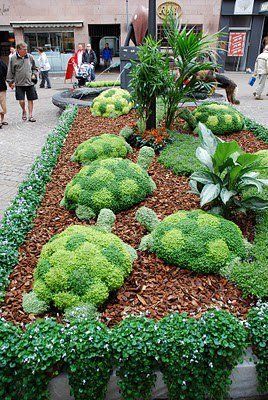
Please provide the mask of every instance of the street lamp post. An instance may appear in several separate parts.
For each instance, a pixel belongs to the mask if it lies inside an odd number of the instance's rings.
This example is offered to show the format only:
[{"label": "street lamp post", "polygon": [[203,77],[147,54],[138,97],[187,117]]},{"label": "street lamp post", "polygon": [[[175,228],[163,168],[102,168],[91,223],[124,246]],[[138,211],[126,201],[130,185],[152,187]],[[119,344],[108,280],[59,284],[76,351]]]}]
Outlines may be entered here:
[{"label": "street lamp post", "polygon": [[[156,36],[156,0],[149,0],[149,4],[148,25],[148,34],[152,36],[155,40]],[[156,100],[155,96],[152,100],[152,101],[149,113],[150,114],[145,128],[152,129],[156,128]]]}]

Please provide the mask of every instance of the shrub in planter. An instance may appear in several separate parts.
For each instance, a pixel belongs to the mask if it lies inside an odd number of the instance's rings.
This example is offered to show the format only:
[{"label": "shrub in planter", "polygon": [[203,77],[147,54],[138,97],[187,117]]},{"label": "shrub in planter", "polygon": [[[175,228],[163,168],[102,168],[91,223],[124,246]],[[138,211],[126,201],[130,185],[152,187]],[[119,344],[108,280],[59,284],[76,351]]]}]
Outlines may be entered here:
[{"label": "shrub in planter", "polygon": [[263,303],[259,302],[256,307],[251,309],[248,315],[249,331],[250,331],[251,341],[253,345],[253,352],[257,355],[258,359],[256,368],[258,373],[259,391],[262,392],[268,392],[268,303]]},{"label": "shrub in planter", "polygon": [[[109,292],[117,289],[122,285],[126,276],[130,273],[135,255],[135,250],[126,244],[115,235],[109,232],[111,224],[114,220],[114,216],[111,210],[102,210],[96,226],[71,226],[61,233],[54,236],[47,244],[43,246],[39,260],[34,275],[34,292],[38,299],[48,304],[52,304],[62,310],[83,304],[90,304],[94,306],[98,306],[105,302],[109,296]],[[26,311],[31,312],[29,304]]]},{"label": "shrub in planter", "polygon": [[120,81],[100,81],[102,80],[98,81],[86,82],[86,87],[96,88],[97,87],[107,87],[116,86],[120,86]]},{"label": "shrub in planter", "polygon": [[111,134],[102,134],[102,135],[91,138],[85,141],[78,146],[75,151],[71,159],[72,161],[76,161],[84,165],[90,164],[93,161],[97,159],[99,160],[109,158],[119,157],[120,158],[125,158],[129,152],[133,151],[132,150],[131,146],[126,142],[124,138],[117,135]]},{"label": "shrub in planter", "polygon": [[94,99],[92,104],[91,111],[93,116],[98,116],[115,118],[120,116],[124,114],[128,114],[133,106],[130,93],[126,90],[120,89],[109,89],[104,91],[100,94]]},{"label": "shrub in planter", "polygon": [[116,372],[120,379],[118,384],[121,390],[124,400],[140,400],[138,399],[149,400],[151,397],[151,392],[156,380],[156,376],[155,372],[157,368],[157,363],[155,358],[157,353],[154,341],[155,331],[155,322],[145,317],[128,317],[113,329],[111,333],[111,343],[113,354],[115,361]]},{"label": "shrub in planter", "polygon": [[201,210],[187,211],[179,211],[167,217],[156,225],[155,221],[154,212],[146,207],[143,207],[136,212],[136,219],[148,228],[155,226],[150,235],[145,236],[142,240],[140,246],[142,250],[149,249],[166,262],[180,267],[189,269],[201,273],[217,273],[235,257],[239,257],[243,258],[245,255],[245,248],[242,233],[236,224],[221,217],[207,213]]},{"label": "shrub in planter", "polygon": [[119,212],[129,208],[145,199],[148,195],[152,193],[156,187],[155,184],[148,174],[146,170],[151,162],[155,152],[151,148],[143,147],[140,151],[137,165],[128,159],[114,158],[94,161],[88,166],[83,167],[67,186],[62,204],[69,210],[76,210],[76,215],[81,219],[89,219],[97,215],[102,208],[109,208],[115,212]]},{"label": "shrub in planter", "polygon": [[198,123],[201,122],[205,124],[213,133],[218,135],[222,135],[234,132],[241,131],[244,127],[245,123],[244,118],[242,114],[238,112],[236,108],[230,105],[211,102],[212,103],[204,103],[199,106],[190,114],[185,113],[181,113],[180,116],[186,120],[191,129],[195,129]]}]

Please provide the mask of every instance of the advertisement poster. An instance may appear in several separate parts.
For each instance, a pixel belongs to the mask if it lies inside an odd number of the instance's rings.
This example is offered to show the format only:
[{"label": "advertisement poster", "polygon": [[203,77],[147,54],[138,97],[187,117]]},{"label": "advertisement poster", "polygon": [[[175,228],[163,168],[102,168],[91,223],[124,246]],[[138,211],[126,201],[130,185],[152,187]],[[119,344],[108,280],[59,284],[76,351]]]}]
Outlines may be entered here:
[{"label": "advertisement poster", "polygon": [[236,15],[251,15],[253,12],[254,0],[236,0],[235,4],[234,13]]},{"label": "advertisement poster", "polygon": [[245,46],[246,38],[246,32],[230,32],[229,37],[229,43],[228,52],[228,56],[241,57],[244,55]]}]

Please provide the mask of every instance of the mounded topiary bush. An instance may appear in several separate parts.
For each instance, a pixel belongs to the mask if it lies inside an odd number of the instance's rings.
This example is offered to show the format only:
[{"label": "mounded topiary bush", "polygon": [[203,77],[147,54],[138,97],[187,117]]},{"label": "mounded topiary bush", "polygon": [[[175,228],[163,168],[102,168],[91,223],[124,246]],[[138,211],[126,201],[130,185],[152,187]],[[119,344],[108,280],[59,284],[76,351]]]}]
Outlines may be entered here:
[{"label": "mounded topiary bush", "polygon": [[[109,232],[114,221],[115,217],[111,210],[102,210],[98,219],[96,226],[71,226],[61,233],[53,236],[47,244],[43,246],[39,260],[34,275],[34,282],[33,291],[25,295],[23,303],[26,312],[37,313],[44,311],[44,303],[48,306],[53,305],[62,310],[86,304],[98,306],[107,300],[110,292],[122,286],[125,278],[132,269],[132,263],[136,255],[134,250],[115,235]],[[29,297],[32,302],[32,307],[29,306]]]},{"label": "mounded topiary bush", "polygon": [[92,104],[91,111],[93,116],[98,116],[115,118],[124,114],[128,114],[133,106],[133,102],[131,101],[131,97],[130,93],[126,90],[113,88],[114,89],[109,89],[104,91],[100,94],[94,99]]},{"label": "mounded topiary bush", "polygon": [[82,168],[66,187],[64,198],[61,204],[70,210],[75,210],[79,219],[90,219],[95,217],[102,208],[108,208],[112,210],[116,213],[129,208],[145,199],[148,195],[152,193],[156,187],[154,182],[148,174],[146,170],[151,162],[154,155],[153,149],[144,146],[140,151],[137,165],[128,159],[114,158],[94,161],[89,165]]},{"label": "mounded topiary bush", "polygon": [[86,87],[96,88],[97,87],[108,87],[112,86],[112,87],[116,86],[120,86],[120,81],[103,81],[100,80],[96,81],[86,82]]},{"label": "mounded topiary bush", "polygon": [[88,164],[97,159],[99,160],[101,159],[112,158],[116,157],[125,158],[129,152],[133,151],[132,150],[131,146],[127,143],[123,137],[117,135],[111,134],[102,134],[102,135],[90,138],[79,145],[76,149],[71,159],[72,161],[76,161],[84,165]]},{"label": "mounded topiary bush", "polygon": [[167,263],[195,271],[201,273],[217,273],[227,264],[236,257],[245,257],[245,248],[241,231],[236,224],[221,217],[207,213],[201,210],[187,211],[179,211],[167,217],[162,221],[157,224],[155,213],[146,207],[143,207],[136,212],[136,219],[148,229],[152,229],[151,234],[144,237],[141,242],[140,249],[144,250],[148,249],[153,252]]},{"label": "mounded topiary bush", "polygon": [[[199,121],[203,123],[215,134],[221,135],[243,130],[245,122],[243,115],[238,112],[235,107],[230,105],[217,103],[213,102],[214,103],[204,103],[198,106],[191,114],[193,118],[190,124],[191,128],[195,128]],[[191,121],[186,118],[188,123]]]}]

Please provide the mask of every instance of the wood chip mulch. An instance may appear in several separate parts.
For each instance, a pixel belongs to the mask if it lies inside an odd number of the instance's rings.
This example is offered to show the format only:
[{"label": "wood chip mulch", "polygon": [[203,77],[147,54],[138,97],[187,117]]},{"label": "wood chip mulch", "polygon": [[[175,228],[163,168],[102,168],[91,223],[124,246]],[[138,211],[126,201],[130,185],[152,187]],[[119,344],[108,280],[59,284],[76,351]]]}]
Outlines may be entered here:
[{"label": "wood chip mulch", "polygon": [[[126,315],[144,313],[150,317],[160,318],[172,311],[185,311],[194,316],[200,316],[203,312],[212,307],[216,307],[227,310],[244,319],[254,299],[250,298],[242,299],[242,293],[231,283],[223,277],[211,275],[207,276],[198,274],[172,266],[166,265],[154,255],[138,251],[139,257],[135,263],[131,275],[127,278],[123,287],[117,292],[111,295],[109,300],[102,311],[102,320],[110,326],[114,325]],[[71,162],[70,158],[78,144],[91,137],[104,133],[118,133],[123,126],[134,124],[134,113],[121,117],[116,120],[92,117],[89,109],[80,109],[77,117],[69,134],[50,181],[47,186],[47,190],[34,222],[34,226],[27,236],[25,243],[21,246],[19,263],[14,269],[10,277],[10,282],[1,316],[16,323],[23,324],[36,318],[31,315],[27,315],[22,308],[22,294],[31,290],[33,282],[33,272],[43,245],[55,234],[61,232],[71,224],[87,224],[78,220],[73,213],[66,210],[59,205],[64,193],[65,186],[81,168],[78,164]],[[160,218],[170,214],[180,209],[190,210],[199,207],[198,198],[189,192],[188,178],[174,175],[171,171],[167,170],[155,160],[149,171],[157,186],[155,193],[140,204],[130,210],[117,214],[117,218],[113,232],[126,242],[137,248],[141,238],[145,233],[144,229],[134,219],[135,212],[142,204],[153,208]],[[248,151],[256,151],[268,147],[248,131],[231,135],[228,139],[235,139]],[[239,217],[240,225],[246,237],[252,240],[254,235],[254,220],[253,215],[243,219]],[[135,162],[138,154],[135,150],[131,157]],[[47,315],[55,315],[60,321],[60,315],[52,314]]]}]

